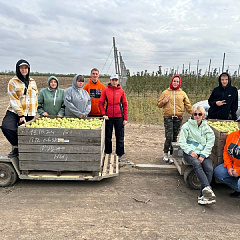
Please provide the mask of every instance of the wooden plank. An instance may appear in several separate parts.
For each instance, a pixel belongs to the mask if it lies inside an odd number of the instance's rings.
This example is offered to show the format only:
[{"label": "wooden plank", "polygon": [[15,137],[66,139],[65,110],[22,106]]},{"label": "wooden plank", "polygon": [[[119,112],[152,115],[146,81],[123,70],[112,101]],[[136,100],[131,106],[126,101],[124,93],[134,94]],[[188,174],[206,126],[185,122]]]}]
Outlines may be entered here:
[{"label": "wooden plank", "polygon": [[57,137],[54,136],[19,136],[18,140],[19,144],[19,145],[34,144],[43,144],[47,145],[47,144],[51,145],[53,144],[57,145],[61,144],[88,145],[93,145],[93,146],[97,145],[97,146],[101,144],[101,138],[99,137],[91,137],[81,138],[78,136]]},{"label": "wooden plank", "polygon": [[101,156],[98,154],[90,154],[92,153],[84,154],[74,154],[54,153],[19,153],[19,156],[20,162],[23,161],[33,160],[41,162],[47,161],[48,162],[54,161],[65,162],[72,162],[70,161],[78,162],[82,162],[80,161],[87,162],[98,162],[100,166],[100,164]]},{"label": "wooden plank", "polygon": [[106,175],[107,173],[108,164],[109,160],[109,154],[106,154],[105,156],[103,168],[102,175]]},{"label": "wooden plank", "polygon": [[119,160],[118,156],[116,156],[115,161],[115,171],[118,175],[119,171]]},{"label": "wooden plank", "polygon": [[146,164],[137,164],[136,163],[135,168],[142,170],[163,170],[176,169],[176,166],[174,165],[162,165]]},{"label": "wooden plank", "polygon": [[109,173],[107,174],[113,174],[114,160],[114,154],[111,154],[110,157],[109,169]]},{"label": "wooden plank", "polygon": [[71,153],[82,153],[80,154],[87,153],[92,153],[90,154],[98,153],[100,157],[101,153],[101,146],[94,146],[68,145],[61,144],[55,145],[51,145],[39,144],[29,145],[19,144],[19,152],[22,153],[27,153],[29,152],[34,153],[38,152],[41,153],[66,153],[64,154]]},{"label": "wooden plank", "polygon": [[98,162],[91,162],[91,164],[90,166],[88,162],[51,162],[47,161],[43,162],[33,161],[21,161],[20,163],[19,161],[20,169],[21,170],[38,170],[57,171],[100,171],[100,166]]}]

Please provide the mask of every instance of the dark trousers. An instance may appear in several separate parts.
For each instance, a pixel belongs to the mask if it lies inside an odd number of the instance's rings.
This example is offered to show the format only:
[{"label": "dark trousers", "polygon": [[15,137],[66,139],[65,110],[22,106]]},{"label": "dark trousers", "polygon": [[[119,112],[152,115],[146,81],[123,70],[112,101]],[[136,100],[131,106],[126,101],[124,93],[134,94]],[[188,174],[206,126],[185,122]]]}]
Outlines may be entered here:
[{"label": "dark trousers", "polygon": [[[1,128],[3,133],[9,142],[14,146],[18,146],[18,136],[17,134],[18,126],[24,123],[19,124],[19,123],[20,117],[16,114],[10,111],[7,111],[5,116],[2,122],[2,124]],[[35,117],[25,116],[26,121],[29,121],[33,119]]]},{"label": "dark trousers", "polygon": [[164,149],[164,153],[168,153],[169,149],[170,151],[171,156],[173,152],[172,142],[177,142],[177,137],[179,133],[182,121],[182,118],[176,118],[168,117],[164,117],[165,136],[166,140],[165,138]]},{"label": "dark trousers", "polygon": [[189,155],[184,152],[183,155],[185,161],[193,166],[195,172],[198,178],[201,183],[200,194],[201,197],[202,195],[202,191],[204,187],[210,186],[212,180],[213,172],[213,167],[212,162],[210,158],[205,158],[203,162],[201,164],[199,160]]},{"label": "dark trousers", "polygon": [[124,153],[124,131],[123,118],[121,117],[119,118],[109,118],[109,120],[106,120],[105,135],[105,153],[108,154],[112,153],[112,138],[113,126],[115,130],[116,144],[116,153],[118,156],[122,156]]}]

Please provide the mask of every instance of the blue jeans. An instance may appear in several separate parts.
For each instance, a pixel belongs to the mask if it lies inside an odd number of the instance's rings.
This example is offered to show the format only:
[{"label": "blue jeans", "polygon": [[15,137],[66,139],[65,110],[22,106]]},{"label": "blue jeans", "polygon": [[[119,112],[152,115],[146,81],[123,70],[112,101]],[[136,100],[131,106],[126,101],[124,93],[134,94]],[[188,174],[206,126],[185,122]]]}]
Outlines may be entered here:
[{"label": "blue jeans", "polygon": [[205,158],[203,162],[201,164],[199,160],[189,155],[184,152],[183,155],[185,161],[193,166],[193,168],[198,178],[201,183],[200,194],[201,197],[202,195],[202,191],[204,187],[210,186],[210,184],[212,180],[213,173],[213,169],[212,162],[210,158]]},{"label": "blue jeans", "polygon": [[221,164],[215,168],[214,173],[215,177],[220,181],[227,185],[231,188],[238,192],[240,192],[240,178],[238,177],[230,176],[228,173],[227,168],[224,167],[224,164]]}]

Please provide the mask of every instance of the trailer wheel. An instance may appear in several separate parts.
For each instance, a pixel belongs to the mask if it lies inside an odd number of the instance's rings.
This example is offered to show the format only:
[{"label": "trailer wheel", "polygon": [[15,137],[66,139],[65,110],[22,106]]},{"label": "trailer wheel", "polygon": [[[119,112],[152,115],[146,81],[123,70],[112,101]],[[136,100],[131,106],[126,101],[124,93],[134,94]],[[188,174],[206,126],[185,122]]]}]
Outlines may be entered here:
[{"label": "trailer wheel", "polygon": [[16,182],[17,178],[17,174],[15,170],[12,166],[11,164],[5,163],[0,163],[0,187],[5,187],[13,185]]},{"label": "trailer wheel", "polygon": [[201,184],[197,177],[193,168],[194,167],[189,167],[185,169],[184,174],[184,180],[187,186],[191,189],[197,190],[200,189]]}]

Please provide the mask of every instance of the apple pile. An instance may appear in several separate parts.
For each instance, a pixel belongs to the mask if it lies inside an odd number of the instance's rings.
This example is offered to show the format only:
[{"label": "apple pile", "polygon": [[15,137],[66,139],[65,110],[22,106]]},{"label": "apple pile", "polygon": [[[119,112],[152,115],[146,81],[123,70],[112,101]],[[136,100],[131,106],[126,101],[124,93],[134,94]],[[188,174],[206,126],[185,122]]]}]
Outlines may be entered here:
[{"label": "apple pile", "polygon": [[238,127],[238,126],[237,122],[233,121],[229,122],[223,121],[218,121],[214,122],[208,121],[208,124],[218,130],[224,132],[231,133],[231,132],[239,130]]},{"label": "apple pile", "polygon": [[103,119],[93,118],[89,119],[69,118],[64,117],[62,118],[52,118],[44,117],[42,118],[37,119],[33,122],[30,122],[32,123],[26,125],[26,127],[37,128],[63,128],[82,129],[100,129],[103,123]]}]

